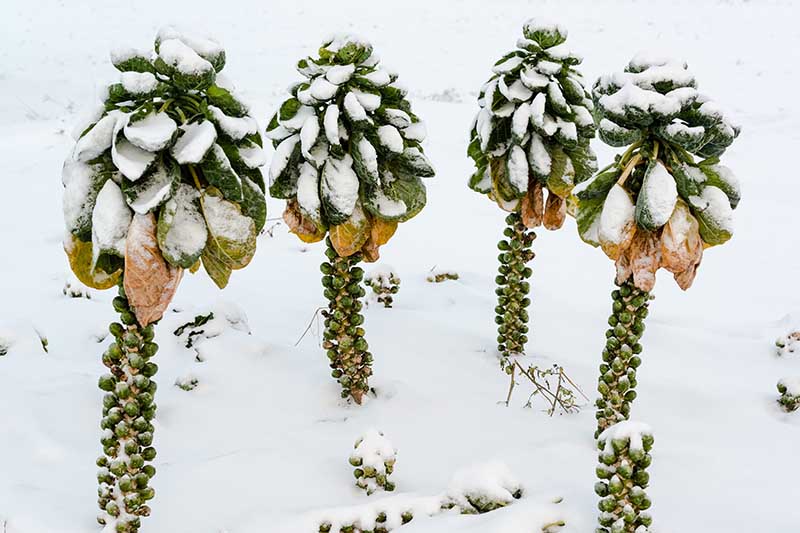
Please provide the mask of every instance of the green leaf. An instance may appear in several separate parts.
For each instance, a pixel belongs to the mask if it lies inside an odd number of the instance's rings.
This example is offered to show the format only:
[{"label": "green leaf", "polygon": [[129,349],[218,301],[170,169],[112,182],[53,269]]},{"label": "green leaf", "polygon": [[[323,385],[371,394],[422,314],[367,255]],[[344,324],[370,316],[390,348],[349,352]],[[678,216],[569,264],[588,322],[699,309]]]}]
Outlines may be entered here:
[{"label": "green leaf", "polygon": [[598,236],[599,220],[605,199],[605,195],[603,196],[579,201],[575,217],[579,234],[583,241],[595,247],[600,245]]},{"label": "green leaf", "polygon": [[242,117],[248,114],[248,108],[233,96],[230,91],[216,85],[211,85],[206,90],[206,95],[208,99],[208,103],[221,109],[227,115],[235,117]]},{"label": "green leaf", "polygon": [[403,153],[392,159],[389,164],[391,170],[399,177],[413,176],[426,178],[435,176],[435,172],[428,159],[420,149],[415,147],[405,147]]},{"label": "green leaf", "polygon": [[620,125],[607,119],[602,119],[599,124],[598,133],[601,140],[610,146],[615,147],[623,147],[637,142],[642,139],[642,131],[639,129],[631,129]]},{"label": "green leaf", "polygon": [[574,186],[574,171],[573,166],[569,157],[562,148],[555,146],[550,150],[551,158],[551,170],[546,183],[548,190],[553,193],[563,198],[567,197]]},{"label": "green leaf", "polygon": [[232,271],[232,269],[214,255],[209,248],[206,248],[201,257],[203,266],[208,275],[220,289],[224,289],[228,284]]},{"label": "green leaf", "polygon": [[181,71],[176,64],[169,64],[160,57],[155,60],[154,66],[157,72],[171,78],[173,84],[178,88],[184,91],[201,91],[210,87],[214,82],[216,78],[216,71],[212,68],[205,70],[200,70],[190,73]]},{"label": "green leaf", "polygon": [[209,184],[219,189],[227,199],[236,202],[242,202],[242,184],[238,175],[232,166],[224,150],[220,145],[215,143],[206,155],[201,163],[200,167],[204,176]]},{"label": "green leaf", "polygon": [[654,231],[666,224],[672,214],[678,198],[678,193],[675,180],[659,160],[655,159],[648,164],[636,202],[635,217],[638,226],[649,231]]},{"label": "green leaf", "polygon": [[675,179],[676,184],[679,195],[687,202],[691,204],[691,198],[700,195],[700,183],[706,179],[699,168],[679,161],[671,157],[669,159],[672,174]]},{"label": "green leaf", "polygon": [[[265,224],[267,212],[266,201],[262,189],[246,175],[241,176],[242,181],[243,199],[241,203],[242,212],[253,220],[255,224],[256,234],[260,233]],[[260,175],[260,171],[254,171]]]},{"label": "green leaf", "polygon": [[400,222],[404,222],[414,217],[425,207],[427,199],[425,186],[421,179],[417,177],[397,179],[384,185],[382,191],[386,197],[392,200],[404,202],[406,209],[405,213],[395,217],[385,216],[378,210],[372,211],[373,214],[385,220],[397,220]]},{"label": "green leaf", "polygon": [[570,158],[575,172],[575,182],[580,183],[592,177],[598,169],[597,160],[595,153],[591,148],[587,139],[585,143],[572,150],[565,150],[567,154]]},{"label": "green leaf", "polygon": [[699,166],[700,170],[706,175],[706,184],[714,186],[722,190],[728,198],[732,209],[737,207],[741,197],[739,183],[735,176],[729,168],[718,164],[708,165],[703,164]]},{"label": "green leaf", "polygon": [[279,121],[285,121],[289,120],[295,116],[302,105],[298,99],[294,98],[289,98],[283,102],[279,110]]},{"label": "green leaf", "polygon": [[243,214],[240,206],[224,199],[221,192],[212,186],[205,190],[200,199],[202,211],[208,230],[208,237],[204,256],[208,255],[234,270],[244,268],[251,260],[255,252],[257,235],[254,220]]},{"label": "green leaf", "polygon": [[186,184],[180,184],[177,188],[174,195],[165,203],[159,214],[157,237],[159,247],[165,259],[174,266],[189,268],[199,259],[206,245],[208,232],[205,221],[201,213],[200,198],[200,192],[193,186]]},{"label": "green leaf", "polygon": [[524,25],[523,32],[524,37],[538,43],[542,48],[546,49],[565,42],[567,37],[566,32],[559,27],[549,24],[538,23],[535,19],[533,19]]},{"label": "green leaf", "polygon": [[116,54],[112,53],[111,56],[112,63],[116,69],[122,72],[148,72],[155,73],[155,68],[148,57],[144,54],[137,53],[135,54]]},{"label": "green leaf", "polygon": [[68,231],[83,241],[90,241],[92,233],[92,214],[98,194],[111,175],[110,171],[105,173],[103,165],[82,163],[71,160],[67,160],[64,165],[62,173],[62,182],[65,188],[63,197],[65,221]]},{"label": "green leaf", "polygon": [[365,183],[377,186],[380,179],[378,167],[378,154],[373,144],[364,136],[362,132],[357,132],[353,134],[350,143],[350,149],[353,160],[353,167],[360,180]]},{"label": "green leaf", "polygon": [[[271,198],[284,199],[292,198],[296,194],[297,188],[297,182],[299,175],[299,168],[302,156],[301,151],[301,146],[297,135],[285,139],[281,144],[287,143],[285,146],[292,150],[285,165],[276,176],[273,174],[273,170],[278,162],[276,158],[280,156],[277,152],[274,156],[270,172],[270,184],[269,189]],[[278,153],[282,149],[278,146]]]}]

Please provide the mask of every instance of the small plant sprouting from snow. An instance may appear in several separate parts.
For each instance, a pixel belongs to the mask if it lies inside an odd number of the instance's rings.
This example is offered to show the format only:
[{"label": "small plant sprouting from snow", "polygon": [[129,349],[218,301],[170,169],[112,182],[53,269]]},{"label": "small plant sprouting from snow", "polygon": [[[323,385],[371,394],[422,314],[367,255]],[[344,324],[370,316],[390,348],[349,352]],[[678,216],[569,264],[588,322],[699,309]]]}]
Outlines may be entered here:
[{"label": "small plant sprouting from snow", "polygon": [[199,385],[199,381],[196,377],[190,376],[186,376],[184,377],[180,377],[176,379],[175,385],[182,390],[188,392],[193,390]]},{"label": "small plant sprouting from snow", "polygon": [[367,275],[364,281],[367,286],[372,289],[375,299],[386,308],[391,308],[393,303],[393,296],[399,292],[400,278],[394,270],[387,267],[382,267],[374,270]]},{"label": "small plant sprouting from snow", "polygon": [[785,378],[780,380],[777,385],[777,389],[781,395],[778,402],[783,409],[787,412],[792,412],[798,410],[800,407],[800,377],[795,377],[793,378]]},{"label": "small plant sprouting from snow", "polygon": [[90,290],[76,279],[68,279],[65,283],[61,293],[70,298],[80,298],[91,299],[91,294]]},{"label": "small plant sprouting from snow", "polygon": [[456,271],[452,270],[442,269],[437,267],[433,267],[430,271],[426,279],[429,283],[441,283],[450,280],[458,280],[460,277]]},{"label": "small plant sprouting from snow", "polygon": [[800,330],[796,330],[778,338],[775,343],[777,348],[777,355],[780,356],[792,355],[795,353],[800,353]]},{"label": "small plant sprouting from snow", "polygon": [[395,484],[388,479],[394,469],[397,451],[383,433],[374,429],[366,431],[355,443],[354,450],[349,459],[350,464],[355,467],[354,474],[356,481],[356,485],[370,495],[379,490],[391,491],[395,490]]}]

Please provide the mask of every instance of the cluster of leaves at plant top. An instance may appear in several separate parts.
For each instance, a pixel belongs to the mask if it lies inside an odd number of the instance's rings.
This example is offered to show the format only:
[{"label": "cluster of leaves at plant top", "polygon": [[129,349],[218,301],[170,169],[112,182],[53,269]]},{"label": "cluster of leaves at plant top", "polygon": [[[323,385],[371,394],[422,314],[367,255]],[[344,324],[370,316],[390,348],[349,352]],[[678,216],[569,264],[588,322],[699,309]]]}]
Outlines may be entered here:
[{"label": "cluster of leaves at plant top", "polygon": [[120,50],[111,53],[112,64],[121,72],[120,81],[109,86],[101,110],[81,134],[63,170],[65,221],[70,234],[64,245],[77,278],[90,287],[104,289],[115,284],[130,261],[125,260],[131,223],[138,218],[152,218],[151,223],[140,226],[153,229],[156,245],[150,257],[175,269],[198,269],[201,263],[220,289],[226,285],[232,270],[246,267],[255,252],[257,236],[266,219],[265,186],[259,167],[266,163],[256,121],[248,115],[248,108],[234,96],[220,72],[225,64],[225,50],[215,41],[190,37],[168,27],[156,36],[154,51]]},{"label": "cluster of leaves at plant top", "polygon": [[377,260],[379,247],[391,238],[399,222],[407,221],[419,213],[426,203],[426,190],[422,178],[433,177],[434,171],[421,146],[426,134],[424,124],[412,111],[404,90],[397,82],[397,75],[382,68],[370,44],[352,36],[337,36],[323,43],[316,58],[309,57],[298,62],[297,69],[306,79],[290,88],[291,96],[284,101],[269,123],[266,133],[277,148],[269,170],[271,196],[288,200],[284,218],[293,232],[306,243],[320,241],[329,231],[334,248],[344,258],[360,251],[368,262]]},{"label": "cluster of leaves at plant top", "polygon": [[726,242],[732,235],[732,213],[740,199],[738,181],[728,168],[719,164],[719,158],[739,134],[739,130],[708,97],[697,91],[695,79],[685,63],[667,59],[639,56],[631,60],[624,72],[602,76],[593,87],[600,139],[613,147],[629,147],[614,163],[574,190],[579,206],[576,217],[580,234],[584,241],[601,248],[616,264],[620,283],[632,277],[637,288],[648,291],[652,289],[657,269],[664,268],[673,273],[678,285],[685,290],[692,284],[705,248]]},{"label": "cluster of leaves at plant top", "polygon": [[[468,182],[474,191],[486,194],[506,211],[520,210],[527,227],[537,227],[543,220],[549,229],[557,229],[563,222],[568,198],[574,185],[590,178],[597,169],[596,157],[590,147],[590,140],[595,136],[595,125],[592,113],[594,106],[590,94],[584,87],[581,74],[574,68],[583,60],[565,48],[567,32],[560,26],[533,19],[524,24],[522,38],[517,41],[517,49],[503,56],[493,67],[494,74],[481,90],[479,96],[480,109],[473,123],[468,154],[474,161],[476,170]],[[549,190],[546,208],[543,197],[543,189]]]}]

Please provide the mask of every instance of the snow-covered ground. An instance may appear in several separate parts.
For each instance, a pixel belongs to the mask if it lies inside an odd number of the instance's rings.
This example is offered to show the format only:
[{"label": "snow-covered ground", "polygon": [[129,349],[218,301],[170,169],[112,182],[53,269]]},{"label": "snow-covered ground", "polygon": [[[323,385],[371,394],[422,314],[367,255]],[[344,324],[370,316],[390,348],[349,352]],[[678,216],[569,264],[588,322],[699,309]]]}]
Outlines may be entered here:
[{"label": "snow-covered ground", "polygon": [[[70,276],[63,251],[60,170],[71,143],[70,130],[103,81],[115,76],[106,52],[116,43],[148,48],[158,27],[168,22],[217,36],[228,49],[228,73],[263,124],[297,74],[292,67],[331,31],[354,31],[372,40],[386,64],[397,69],[411,93],[416,112],[428,122],[427,152],[439,172],[428,184],[428,208],[400,229],[381,254],[403,279],[391,310],[374,304],[366,310],[367,336],[374,354],[377,398],[360,407],[343,406],[319,344],[318,324],[296,345],[323,299],[320,281],[321,245],[304,246],[278,222],[283,202],[269,200],[270,234],[261,235],[255,260],[221,294],[204,274],[185,277],[170,311],[159,325],[155,500],[143,532],[198,533],[315,533],[314,517],[344,512],[386,496],[357,490],[348,460],[355,439],[370,427],[384,431],[398,450],[393,498],[427,498],[444,493],[459,470],[501,461],[525,489],[522,499],[488,515],[420,517],[401,529],[408,533],[530,533],[553,521],[566,520],[564,531],[584,533],[595,528],[594,409],[588,405],[578,414],[548,417],[541,402],[523,409],[530,390],[521,382],[508,408],[503,404],[509,383],[496,364],[493,317],[496,246],[505,218],[493,204],[465,187],[472,166],[465,153],[477,90],[496,59],[513,47],[525,18],[542,15],[568,26],[570,47],[584,55],[586,79],[619,69],[641,48],[685,57],[701,85],[743,125],[743,133],[723,159],[743,182],[743,199],[736,213],[736,235],[727,245],[708,251],[694,287],[684,294],[666,274],[660,277],[648,324],[634,416],[652,426],[655,437],[650,494],[657,532],[800,531],[800,412],[785,414],[776,405],[778,379],[800,375],[800,356],[775,357],[774,339],[800,324],[797,149],[800,144],[800,76],[793,61],[800,46],[800,8],[791,1],[550,1],[492,0],[364,2],[347,1],[133,2],[6,0],[0,10],[0,244],[0,339],[12,345],[0,362],[0,528],[5,533],[84,533],[94,530],[101,391],[96,387],[107,324],[114,319],[110,292],[91,291],[91,298],[69,298],[61,292]],[[541,232],[535,243],[530,364],[560,364],[592,399],[612,289],[613,265],[601,252],[581,243],[571,219],[561,232]],[[210,309],[216,312],[215,336],[187,349],[171,331]],[[461,279],[437,284],[425,282],[431,268],[456,271]],[[615,152],[595,143],[602,165]],[[173,385],[194,380],[198,386],[189,392]]]}]

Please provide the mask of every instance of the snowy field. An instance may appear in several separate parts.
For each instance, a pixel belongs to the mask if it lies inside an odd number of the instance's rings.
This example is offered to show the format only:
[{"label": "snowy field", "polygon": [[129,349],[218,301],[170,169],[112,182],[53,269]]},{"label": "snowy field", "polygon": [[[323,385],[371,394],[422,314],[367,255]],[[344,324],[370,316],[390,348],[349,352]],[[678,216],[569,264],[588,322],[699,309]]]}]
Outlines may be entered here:
[{"label": "snowy field", "polygon": [[[564,533],[592,532],[596,521],[594,409],[588,404],[577,414],[548,417],[540,400],[524,409],[530,388],[521,382],[506,408],[507,378],[498,368],[493,317],[497,244],[505,218],[495,205],[465,187],[473,166],[464,154],[477,91],[495,60],[513,47],[525,19],[540,15],[563,23],[570,31],[568,45],[583,56],[586,79],[620,68],[640,49],[661,51],[687,59],[700,84],[744,126],[742,134],[723,159],[743,181],[743,200],[735,213],[736,232],[729,244],[708,251],[694,287],[684,294],[662,270],[649,316],[633,418],[650,423],[656,436],[649,493],[656,532],[800,532],[800,412],[785,414],[776,405],[778,379],[800,375],[800,356],[775,357],[774,339],[800,324],[797,148],[800,144],[800,77],[794,61],[800,46],[800,6],[790,1],[548,1],[494,0],[363,2],[348,1],[132,2],[5,0],[0,11],[0,162],[3,188],[0,215],[0,338],[12,345],[0,362],[0,530],[4,533],[83,533],[95,531],[96,467],[102,392],[96,387],[108,323],[115,319],[110,292],[91,291],[91,299],[65,297],[63,287],[72,278],[62,248],[61,165],[72,144],[70,130],[104,82],[115,76],[107,51],[118,44],[147,48],[160,25],[170,23],[216,36],[229,52],[227,71],[263,126],[297,74],[292,67],[333,31],[352,31],[367,37],[411,91],[413,106],[429,127],[426,151],[439,172],[428,184],[428,207],[383,247],[380,265],[392,265],[403,280],[392,310],[373,304],[366,312],[367,336],[375,357],[373,384],[378,395],[359,408],[343,404],[321,348],[317,322],[296,345],[323,300],[319,269],[324,245],[302,245],[279,220],[284,202],[270,200],[268,229],[249,268],[235,273],[224,294],[202,273],[186,277],[159,331],[154,515],[144,521],[144,533],[316,533],[316,517],[357,513],[384,496],[367,496],[355,487],[348,459],[357,435],[372,427],[382,430],[398,450],[395,500],[424,502],[443,493],[457,472],[489,463],[488,471],[503,474],[502,463],[525,490],[521,501],[486,515],[421,517],[401,529],[404,533],[533,533],[549,522],[565,520]],[[581,243],[571,218],[562,232],[540,232],[535,247],[529,364],[560,364],[593,400],[610,301],[614,265],[601,252]],[[217,335],[188,350],[172,330],[213,309]],[[431,268],[456,270],[461,279],[434,285],[425,281]],[[603,166],[615,153],[597,141],[594,145]],[[198,387],[188,392],[172,384],[194,380]]]}]

